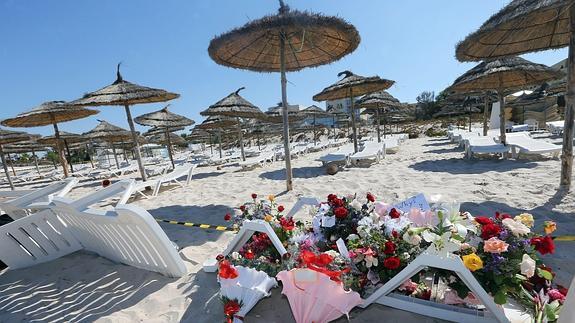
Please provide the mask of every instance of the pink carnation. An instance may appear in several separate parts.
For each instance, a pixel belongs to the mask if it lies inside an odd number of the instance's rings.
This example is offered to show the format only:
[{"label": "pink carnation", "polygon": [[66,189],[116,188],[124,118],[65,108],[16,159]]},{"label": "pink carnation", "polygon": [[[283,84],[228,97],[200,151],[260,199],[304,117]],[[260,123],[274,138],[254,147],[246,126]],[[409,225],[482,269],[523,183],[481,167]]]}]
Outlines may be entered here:
[{"label": "pink carnation", "polygon": [[483,242],[485,243],[484,244],[483,249],[485,252],[496,253],[506,252],[508,249],[509,244],[495,237],[493,237]]},{"label": "pink carnation", "polygon": [[374,210],[377,215],[379,215],[379,217],[383,217],[386,216],[391,205],[381,202],[377,202],[376,201]]}]

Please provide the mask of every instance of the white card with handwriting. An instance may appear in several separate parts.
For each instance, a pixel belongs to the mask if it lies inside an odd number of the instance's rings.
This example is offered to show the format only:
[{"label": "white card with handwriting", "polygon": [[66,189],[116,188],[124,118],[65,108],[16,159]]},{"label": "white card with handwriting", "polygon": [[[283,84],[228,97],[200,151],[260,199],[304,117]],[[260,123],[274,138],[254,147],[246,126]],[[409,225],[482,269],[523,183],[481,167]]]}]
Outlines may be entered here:
[{"label": "white card with handwriting", "polygon": [[424,211],[430,210],[430,207],[423,193],[421,193],[404,201],[398,203],[393,206],[393,208],[397,208],[396,209],[406,213],[409,212],[412,208],[416,208],[420,209]]}]

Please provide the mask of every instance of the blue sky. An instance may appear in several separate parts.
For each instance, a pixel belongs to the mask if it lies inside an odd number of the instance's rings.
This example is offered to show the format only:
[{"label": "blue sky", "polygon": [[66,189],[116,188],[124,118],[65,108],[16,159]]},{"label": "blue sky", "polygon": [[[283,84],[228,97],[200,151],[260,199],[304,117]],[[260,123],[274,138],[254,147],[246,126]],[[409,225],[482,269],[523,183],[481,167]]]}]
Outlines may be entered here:
[{"label": "blue sky", "polygon": [[[49,100],[72,100],[111,83],[115,78],[115,64],[123,62],[122,72],[125,79],[143,85],[161,88],[181,94],[180,98],[171,102],[173,111],[201,122],[199,112],[241,86],[247,87],[241,95],[264,110],[280,101],[279,73],[265,74],[232,69],[215,64],[208,56],[207,48],[212,37],[278,10],[277,0],[206,0],[202,1],[174,0],[83,0],[35,1],[0,0],[0,119],[9,118]],[[397,81],[389,92],[402,101],[414,102],[417,95],[425,90],[440,91],[475,64],[458,62],[454,56],[454,45],[480,26],[485,20],[508,2],[504,0],[413,0],[395,1],[369,0],[285,0],[293,8],[340,16],[357,27],[362,39],[358,49],[338,62],[329,65],[288,74],[288,99],[291,104],[311,105],[313,95],[337,80],[337,72],[348,69],[359,75],[376,75]],[[60,129],[73,132],[84,132],[97,125],[96,119],[104,119],[122,127],[128,128],[123,109],[119,107],[98,107],[101,113],[93,117],[61,124]],[[562,49],[523,56],[535,62],[551,65],[566,57],[567,51]],[[132,113],[136,116],[162,108],[162,103],[133,106]],[[47,135],[53,133],[51,127],[25,129],[31,132]]]}]

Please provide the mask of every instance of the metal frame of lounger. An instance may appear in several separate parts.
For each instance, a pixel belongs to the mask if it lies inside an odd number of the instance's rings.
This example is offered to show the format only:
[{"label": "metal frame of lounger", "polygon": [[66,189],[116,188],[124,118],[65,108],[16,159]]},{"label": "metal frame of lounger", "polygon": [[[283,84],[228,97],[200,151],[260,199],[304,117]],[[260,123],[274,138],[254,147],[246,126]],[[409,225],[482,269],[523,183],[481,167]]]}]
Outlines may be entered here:
[{"label": "metal frame of lounger", "polygon": [[108,211],[87,208],[107,197],[125,191],[125,184],[120,182],[75,201],[55,197],[50,208],[0,227],[0,258],[11,270],[28,267],[56,259],[80,250],[84,250],[95,253],[110,260],[149,271],[153,271],[171,277],[181,277],[186,274],[186,268],[176,249],[153,217],[145,210],[132,205],[119,205]]}]

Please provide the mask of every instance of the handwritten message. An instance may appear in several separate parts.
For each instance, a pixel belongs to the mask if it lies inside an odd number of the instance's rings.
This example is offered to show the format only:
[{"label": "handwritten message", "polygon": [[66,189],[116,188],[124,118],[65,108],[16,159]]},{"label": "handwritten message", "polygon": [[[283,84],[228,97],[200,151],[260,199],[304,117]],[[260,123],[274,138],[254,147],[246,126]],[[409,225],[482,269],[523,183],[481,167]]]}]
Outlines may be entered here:
[{"label": "handwritten message", "polygon": [[413,208],[418,208],[424,211],[430,210],[430,207],[423,193],[421,193],[417,195],[406,200],[393,205],[393,208],[395,208],[404,212],[408,212]]}]

